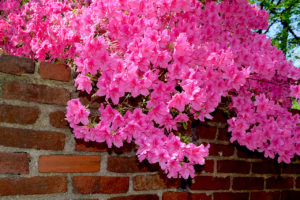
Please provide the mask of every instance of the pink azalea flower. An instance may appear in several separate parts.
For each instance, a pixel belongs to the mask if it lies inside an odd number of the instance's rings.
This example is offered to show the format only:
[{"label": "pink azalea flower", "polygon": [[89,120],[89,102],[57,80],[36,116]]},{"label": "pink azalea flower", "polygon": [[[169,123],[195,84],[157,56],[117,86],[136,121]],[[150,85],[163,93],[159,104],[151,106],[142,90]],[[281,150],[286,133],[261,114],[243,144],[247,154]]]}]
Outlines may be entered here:
[{"label": "pink azalea flower", "polygon": [[91,81],[89,77],[81,74],[79,74],[75,80],[75,86],[77,86],[77,89],[83,91],[85,90],[89,95],[92,89],[92,86]]}]

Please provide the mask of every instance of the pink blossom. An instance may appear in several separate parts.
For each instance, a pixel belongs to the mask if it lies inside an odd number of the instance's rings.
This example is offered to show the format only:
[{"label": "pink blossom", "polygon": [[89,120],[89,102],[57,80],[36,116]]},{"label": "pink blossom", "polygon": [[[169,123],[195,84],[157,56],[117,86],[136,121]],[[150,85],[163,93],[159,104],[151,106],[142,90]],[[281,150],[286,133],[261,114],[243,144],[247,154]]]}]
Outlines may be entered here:
[{"label": "pink blossom", "polygon": [[89,95],[92,89],[92,85],[91,81],[89,77],[81,74],[79,74],[75,80],[75,86],[77,86],[77,89],[83,91],[85,90]]},{"label": "pink blossom", "polygon": [[291,86],[290,91],[291,89],[291,96],[295,97],[299,99],[300,99],[300,86],[298,85],[294,85],[296,86]]},{"label": "pink blossom", "polygon": [[[135,143],[137,147],[137,155],[140,161],[146,159],[151,163],[156,163],[171,177],[181,177],[186,178],[195,176],[193,165],[204,164],[209,151],[209,145],[185,144],[178,136],[178,128],[181,122],[189,123],[193,120],[201,120],[212,119],[212,113],[220,106],[235,116],[228,120],[229,130],[232,136],[230,142],[235,141],[253,151],[258,151],[271,158],[278,157],[278,161],[289,163],[294,156],[300,154],[299,135],[300,116],[289,113],[293,97],[299,101],[299,88],[300,70],[287,61],[283,53],[271,45],[271,40],[263,34],[259,34],[254,31],[267,28],[268,14],[246,0],[230,1],[208,1],[204,3],[194,0],[157,0],[135,1],[130,0],[114,1],[79,1],[32,0],[20,6],[17,0],[0,1],[0,48],[7,54],[32,58],[40,60],[65,62],[79,73],[74,83],[78,90],[85,91],[93,96],[104,97],[98,112],[89,117],[90,111],[76,99],[70,100],[67,105],[66,118],[70,124],[76,138],[81,138],[87,141],[106,142],[109,147],[121,147],[124,140]],[[229,98],[229,104],[222,102]]]},{"label": "pink blossom", "polygon": [[73,124],[77,124],[82,123],[83,125],[87,125],[89,122],[88,115],[89,117],[90,111],[85,108],[78,99],[73,99],[69,101],[67,105],[67,109],[66,118],[69,123]]}]

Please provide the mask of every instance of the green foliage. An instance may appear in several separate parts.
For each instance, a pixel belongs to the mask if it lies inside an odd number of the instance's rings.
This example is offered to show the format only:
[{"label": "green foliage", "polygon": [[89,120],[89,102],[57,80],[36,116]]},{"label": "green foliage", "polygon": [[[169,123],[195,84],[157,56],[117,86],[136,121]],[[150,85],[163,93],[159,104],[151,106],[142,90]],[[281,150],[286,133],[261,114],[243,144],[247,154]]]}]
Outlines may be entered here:
[{"label": "green foliage", "polygon": [[[287,57],[292,57],[294,53],[295,48],[300,46],[300,38],[299,34],[300,26],[300,0],[249,0],[252,4],[256,3],[255,4],[268,11],[269,15],[269,26],[268,30],[257,30],[257,32],[262,33],[269,35],[272,39],[272,43],[284,52]],[[294,59],[297,59],[294,55]]]},{"label": "green foliage", "polygon": [[293,102],[293,104],[292,108],[295,109],[300,110],[300,103],[299,105],[295,99]]},{"label": "green foliage", "polygon": [[31,0],[22,0],[20,3],[20,7],[23,7],[21,6],[29,2]]},{"label": "green foliage", "polygon": [[178,133],[178,137],[180,138],[181,142],[185,142],[183,143],[187,144],[191,143],[191,137],[189,136],[183,135],[180,133]]}]

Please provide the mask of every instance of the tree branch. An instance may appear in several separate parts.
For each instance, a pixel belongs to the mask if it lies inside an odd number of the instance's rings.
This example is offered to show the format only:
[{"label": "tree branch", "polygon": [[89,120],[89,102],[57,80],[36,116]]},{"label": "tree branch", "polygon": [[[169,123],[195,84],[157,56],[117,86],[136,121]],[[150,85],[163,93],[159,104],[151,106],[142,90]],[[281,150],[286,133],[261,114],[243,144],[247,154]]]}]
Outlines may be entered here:
[{"label": "tree branch", "polygon": [[279,0],[276,5],[277,7],[281,2],[281,0]]},{"label": "tree branch", "polygon": [[262,79],[258,79],[249,77],[250,78],[246,78],[249,80],[253,80],[266,83],[278,86],[284,88],[284,87],[287,88],[289,87],[284,84],[281,84],[274,82]]},{"label": "tree branch", "polygon": [[266,31],[263,33],[266,34],[267,33],[272,25],[278,21],[276,20],[274,20],[268,27]]},{"label": "tree branch", "polygon": [[297,41],[300,41],[300,39],[294,32],[289,25],[287,27],[289,32],[292,34]]}]

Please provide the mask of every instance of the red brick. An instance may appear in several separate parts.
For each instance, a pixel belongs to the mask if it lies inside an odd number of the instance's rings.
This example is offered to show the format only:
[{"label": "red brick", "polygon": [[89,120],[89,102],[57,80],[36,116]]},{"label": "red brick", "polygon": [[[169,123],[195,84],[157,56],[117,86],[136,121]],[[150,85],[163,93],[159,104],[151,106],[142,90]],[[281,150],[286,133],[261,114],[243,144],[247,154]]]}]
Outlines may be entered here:
[{"label": "red brick", "polygon": [[245,161],[233,160],[218,160],[217,163],[217,172],[222,173],[237,173],[248,174],[250,171],[250,163]]},{"label": "red brick", "polygon": [[69,127],[68,123],[65,119],[65,112],[63,111],[56,111],[49,114],[50,123],[53,127],[60,128],[67,128]]},{"label": "red brick", "polygon": [[16,99],[26,101],[30,101],[49,104],[66,105],[67,102],[70,98],[70,93],[66,90],[62,88],[54,88],[44,85],[31,84],[23,82],[13,81],[9,82],[7,82],[4,86],[2,93],[2,97],[6,99]]},{"label": "red brick", "polygon": [[222,144],[218,144],[210,143],[209,155],[214,156],[232,156],[234,152],[234,147],[232,144],[224,145]]},{"label": "red brick", "polygon": [[249,193],[232,193],[228,192],[226,193],[214,193],[214,200],[248,200],[249,198]]},{"label": "red brick", "polygon": [[281,169],[279,164],[273,161],[269,161],[267,162],[256,162],[252,164],[252,173],[261,174],[280,174]]},{"label": "red brick", "polygon": [[163,200],[210,200],[212,199],[211,196],[209,196],[205,194],[195,194],[184,192],[167,192],[163,193]]},{"label": "red brick", "polygon": [[7,153],[1,152],[0,155],[0,173],[19,174],[28,174],[29,172],[29,162],[30,160],[27,153]]},{"label": "red brick", "polygon": [[155,174],[153,175],[143,175],[135,176],[133,179],[133,186],[134,190],[140,191],[143,190],[156,190],[170,188],[176,188],[180,186],[180,179],[170,179],[165,176],[167,175],[161,175]]},{"label": "red brick", "polygon": [[297,178],[296,181],[296,188],[300,188],[300,178]]},{"label": "red brick", "polygon": [[267,189],[286,189],[293,188],[294,184],[294,180],[293,177],[271,177],[267,179],[266,186]]},{"label": "red brick", "polygon": [[129,178],[127,177],[117,177],[97,176],[76,176],[72,178],[73,192],[75,193],[88,194],[103,193],[110,194],[125,193],[128,191],[129,185]]},{"label": "red brick", "polygon": [[280,192],[252,192],[251,195],[251,200],[280,200]]},{"label": "red brick", "polygon": [[196,127],[196,132],[199,138],[202,139],[215,139],[216,135],[216,131],[217,131],[216,127],[210,126],[205,124],[201,124]]},{"label": "red brick", "polygon": [[213,122],[217,122],[220,123],[218,122],[226,123],[228,119],[227,115],[224,113],[224,111],[218,108],[212,113],[213,118],[212,120]]},{"label": "red brick", "polygon": [[0,145],[12,147],[27,148],[41,149],[48,150],[62,150],[64,149],[65,139],[65,135],[62,133],[46,131],[37,131],[25,129],[10,128],[6,127],[1,127],[0,125],[0,138],[6,138],[0,140]]},{"label": "red brick", "polygon": [[233,179],[233,183],[232,188],[235,190],[263,190],[264,188],[264,178],[256,177],[234,177]]},{"label": "red brick", "polygon": [[196,172],[205,173],[213,173],[214,171],[214,160],[205,160],[205,164],[203,165],[194,165],[195,170]]},{"label": "red brick", "polygon": [[66,82],[70,81],[71,70],[70,69],[67,65],[63,64],[52,63],[42,62],[40,65],[39,72],[41,77],[45,79],[48,79],[62,81]]},{"label": "red brick", "polygon": [[[3,104],[0,104],[0,122],[10,123],[23,124],[34,124],[38,117],[39,113],[39,109],[37,108],[20,106],[16,106]],[[26,115],[24,114],[19,114],[22,113],[26,113]]]},{"label": "red brick", "polygon": [[80,151],[97,152],[110,152],[108,153],[114,152],[118,154],[120,154],[124,152],[131,152],[134,147],[134,144],[132,144],[124,143],[123,147],[119,148],[113,146],[112,148],[108,148],[106,143],[90,142],[85,142],[84,140],[80,139],[76,139],[76,143],[75,148],[76,151]]},{"label": "red brick", "polygon": [[252,152],[254,151],[251,151],[244,146],[237,146],[237,153],[238,157],[243,158],[249,158],[260,159],[264,159],[264,154],[262,153],[260,153],[256,151]]},{"label": "red brick", "polygon": [[204,176],[196,176],[193,181],[193,183],[190,188],[193,190],[225,190],[229,189],[230,185],[230,178],[228,177],[222,177]]},{"label": "red brick", "polygon": [[150,172],[156,171],[159,169],[159,165],[157,164],[149,164],[146,160],[141,163],[138,160],[136,156],[128,157],[114,156],[110,156],[108,157],[107,166],[107,170],[112,172],[123,173],[145,172],[151,171]]},{"label": "red brick", "polygon": [[20,57],[15,56],[11,55],[0,55],[0,72],[18,75],[20,75],[24,73],[28,73],[33,74],[35,69],[35,64],[33,60],[31,59]]},{"label": "red brick", "polygon": [[17,195],[25,195],[44,194],[59,193],[63,193],[67,192],[67,178],[62,176],[45,176],[43,177],[31,177],[27,178],[23,177],[11,178],[0,178],[0,196]]},{"label": "red brick", "polygon": [[110,198],[107,200],[159,200],[159,196],[158,196],[154,194],[146,194],[144,195],[137,195],[123,196]]},{"label": "red brick", "polygon": [[281,194],[281,200],[299,200],[300,195],[300,191],[282,191]]},{"label": "red brick", "polygon": [[282,173],[287,174],[300,174],[300,164],[284,164],[282,168]]},{"label": "red brick", "polygon": [[100,156],[84,156],[64,155],[43,155],[45,156],[40,156],[39,161],[39,172],[44,173],[54,172],[59,173],[63,173],[67,172],[72,173],[78,172],[76,173],[85,172],[98,172],[100,169]]},{"label": "red brick", "polygon": [[[93,97],[89,94],[88,94],[85,92],[79,92],[78,96],[83,105],[89,105],[90,108],[99,108],[101,104],[105,102],[105,98],[104,96],[100,97],[97,96]],[[122,101],[120,98],[120,102]]]},{"label": "red brick", "polygon": [[219,128],[218,133],[218,140],[226,141],[230,141],[231,135],[230,131],[229,133],[228,131],[228,127],[224,128]]}]

